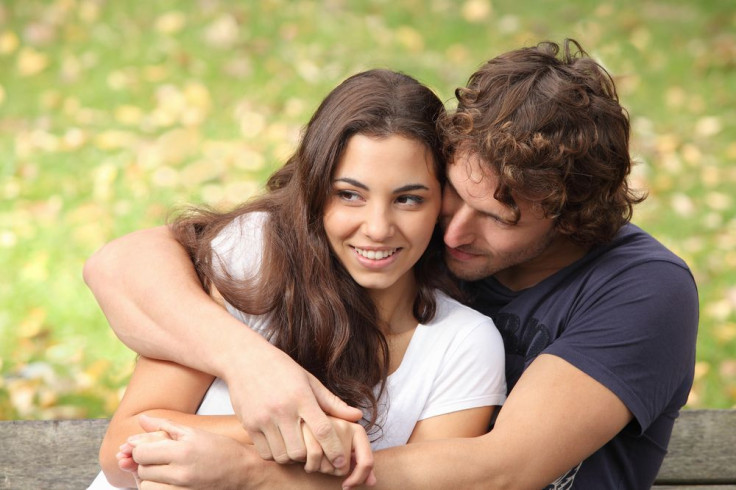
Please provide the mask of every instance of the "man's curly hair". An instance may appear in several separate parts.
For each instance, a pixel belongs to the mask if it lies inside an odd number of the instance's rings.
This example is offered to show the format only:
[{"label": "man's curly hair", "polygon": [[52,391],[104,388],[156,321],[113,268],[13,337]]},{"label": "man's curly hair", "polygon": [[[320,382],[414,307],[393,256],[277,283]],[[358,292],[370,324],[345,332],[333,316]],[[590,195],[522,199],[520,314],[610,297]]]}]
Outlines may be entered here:
[{"label": "man's curly hair", "polygon": [[611,240],[620,227],[630,220],[634,205],[646,197],[631,191],[627,180],[632,164],[629,153],[630,124],[627,112],[619,103],[614,83],[609,73],[586,54],[576,41],[567,39],[561,47],[551,42],[543,42],[534,47],[512,51],[490,60],[471,76],[466,88],[457,89],[458,108],[438,122],[445,135],[445,150],[451,162],[456,153],[477,156],[499,179],[494,197],[514,210],[518,222],[520,214],[515,198],[527,199],[538,205],[546,217],[555,217],[557,230],[579,245],[597,245]]}]

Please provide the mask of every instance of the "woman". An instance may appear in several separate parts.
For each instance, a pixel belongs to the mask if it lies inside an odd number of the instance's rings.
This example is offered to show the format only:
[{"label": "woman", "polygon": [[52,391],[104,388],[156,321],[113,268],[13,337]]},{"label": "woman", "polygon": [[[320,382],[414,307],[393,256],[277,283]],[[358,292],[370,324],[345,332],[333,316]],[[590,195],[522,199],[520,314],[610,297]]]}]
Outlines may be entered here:
[{"label": "woman", "polygon": [[[503,343],[491,320],[449,298],[455,290],[441,260],[442,240],[437,228],[445,166],[435,122],[444,109],[436,95],[412,78],[386,70],[374,70],[351,76],[328,95],[309,122],[295,154],[269,180],[266,194],[224,215],[203,210],[186,214],[171,225],[177,238],[193,257],[202,284],[213,294],[219,294],[230,312],[291,356],[343,400],[364,410],[363,424],[334,420],[355,452],[360,468],[346,482],[349,486],[366,482],[370,473],[368,439],[373,449],[437,438],[478,436],[486,431],[494,408],[505,400]],[[243,443],[252,442],[233,414],[224,383],[208,375],[166,362],[141,357],[99,452],[103,471],[112,484],[122,486],[134,484],[129,445],[120,455],[117,448],[132,434],[143,432],[136,417],[144,412],[233,437]],[[305,470],[332,472],[316,451],[306,455]],[[313,436],[305,429],[305,445],[314,448]]]}]

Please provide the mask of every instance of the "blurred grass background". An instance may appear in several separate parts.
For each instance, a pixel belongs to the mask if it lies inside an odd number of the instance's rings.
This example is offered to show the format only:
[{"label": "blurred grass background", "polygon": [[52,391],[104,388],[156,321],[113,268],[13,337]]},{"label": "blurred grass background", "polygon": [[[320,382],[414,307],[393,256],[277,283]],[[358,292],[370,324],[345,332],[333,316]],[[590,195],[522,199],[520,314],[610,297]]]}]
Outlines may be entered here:
[{"label": "blurred grass background", "polygon": [[406,71],[428,84],[452,107],[453,93],[483,61],[504,51],[550,39],[575,38],[616,77],[622,101],[630,112],[633,129],[632,151],[639,162],[633,177],[635,186],[648,190],[650,198],[637,209],[634,220],[683,257],[691,265],[700,288],[701,314],[696,377],[688,408],[736,407],[736,203],[736,5],[730,0],[571,0],[567,2],[503,0],[248,1],[4,0],[0,6],[0,270],[0,419],[103,417],[113,412],[132,368],[134,355],[117,341],[80,276],[84,260],[106,241],[136,229],[162,224],[169,209],[183,203],[233,204],[253,194],[273,168],[281,164],[293,148],[301,129],[325,93],[351,73],[376,66]]}]

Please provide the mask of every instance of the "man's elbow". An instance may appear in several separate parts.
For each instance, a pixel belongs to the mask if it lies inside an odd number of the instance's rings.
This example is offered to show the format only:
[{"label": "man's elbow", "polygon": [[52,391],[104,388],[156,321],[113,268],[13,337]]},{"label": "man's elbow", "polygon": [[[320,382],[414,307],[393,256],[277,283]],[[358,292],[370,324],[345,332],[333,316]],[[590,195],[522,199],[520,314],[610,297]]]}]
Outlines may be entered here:
[{"label": "man's elbow", "polygon": [[85,261],[82,272],[83,279],[88,287],[93,291],[94,291],[99,283],[103,282],[102,277],[106,272],[103,247],[95,252]]},{"label": "man's elbow", "polygon": [[88,287],[99,300],[102,294],[113,289],[121,283],[121,279],[130,274],[132,269],[136,268],[136,257],[139,253],[140,247],[137,243],[138,239],[133,239],[132,236],[140,236],[140,231],[129,235],[117,238],[107,243],[94,252],[84,263],[82,273],[83,278]]}]

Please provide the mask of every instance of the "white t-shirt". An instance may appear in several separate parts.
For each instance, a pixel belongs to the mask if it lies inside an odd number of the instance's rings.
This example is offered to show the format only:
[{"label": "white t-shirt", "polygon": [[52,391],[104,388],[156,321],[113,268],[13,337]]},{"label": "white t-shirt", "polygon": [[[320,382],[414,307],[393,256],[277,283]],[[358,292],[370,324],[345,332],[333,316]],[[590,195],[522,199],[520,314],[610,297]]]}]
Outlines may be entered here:
[{"label": "white t-shirt", "polygon": [[[416,327],[400,365],[388,378],[384,392],[379,402],[379,432],[371,435],[373,450],[406,444],[417,422],[427,418],[477,407],[501,405],[506,399],[505,358],[502,339],[491,319],[438,291],[436,295],[437,307],[435,316],[431,322]],[[257,266],[262,262],[263,242],[262,228],[267,218],[267,213],[251,213],[228,225],[213,241],[212,246],[221,267],[237,279],[257,274]],[[234,415],[227,385],[218,377],[209,388],[197,412],[203,415]],[[267,315],[250,315],[226,304],[228,310],[234,317],[263,334],[268,321]],[[89,488],[95,490],[112,489],[101,472]]]}]

